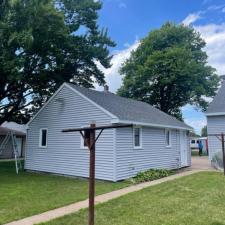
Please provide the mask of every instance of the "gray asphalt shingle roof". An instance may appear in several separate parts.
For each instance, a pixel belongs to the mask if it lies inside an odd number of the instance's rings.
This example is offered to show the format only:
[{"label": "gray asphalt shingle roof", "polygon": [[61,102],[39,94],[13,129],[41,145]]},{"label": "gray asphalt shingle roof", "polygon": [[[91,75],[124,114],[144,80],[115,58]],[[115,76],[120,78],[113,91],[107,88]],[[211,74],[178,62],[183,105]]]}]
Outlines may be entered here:
[{"label": "gray asphalt shingle roof", "polygon": [[81,87],[71,84],[69,84],[70,86],[78,91],[82,94],[96,103],[109,112],[116,116],[120,120],[132,121],[137,122],[145,123],[154,124],[165,126],[182,127],[180,128],[190,129],[190,127],[184,123],[152,106],[146,103],[118,96],[110,92],[107,93],[99,91],[89,89]]},{"label": "gray asphalt shingle roof", "polygon": [[225,82],[224,80],[217,94],[214,98],[212,102],[210,103],[208,108],[206,112],[206,114],[209,113],[225,113]]}]

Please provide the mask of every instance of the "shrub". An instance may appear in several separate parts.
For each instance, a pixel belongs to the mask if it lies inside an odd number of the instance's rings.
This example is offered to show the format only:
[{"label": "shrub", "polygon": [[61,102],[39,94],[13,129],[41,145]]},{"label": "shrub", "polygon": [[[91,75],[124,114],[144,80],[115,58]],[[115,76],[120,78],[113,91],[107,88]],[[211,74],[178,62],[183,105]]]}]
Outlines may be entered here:
[{"label": "shrub", "polygon": [[151,170],[146,170],[148,171],[138,173],[133,179],[135,183],[139,183],[143,182],[150,181],[158,179],[169,176],[175,173],[173,172],[175,171],[163,169],[149,169]]}]

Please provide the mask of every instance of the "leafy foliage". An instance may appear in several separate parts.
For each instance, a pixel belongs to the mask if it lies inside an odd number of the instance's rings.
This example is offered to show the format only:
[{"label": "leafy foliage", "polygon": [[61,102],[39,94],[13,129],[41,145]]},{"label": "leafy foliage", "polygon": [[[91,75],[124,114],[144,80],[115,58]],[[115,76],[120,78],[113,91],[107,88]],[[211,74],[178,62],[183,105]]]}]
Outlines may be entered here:
[{"label": "leafy foliage", "polygon": [[201,131],[201,135],[202,137],[206,137],[207,135],[207,126],[204,126]]},{"label": "leafy foliage", "polygon": [[111,58],[108,47],[112,47],[116,44],[107,36],[107,30],[99,28],[97,24],[98,12],[102,6],[100,1],[88,0],[4,0],[0,4],[0,111],[0,124],[6,120],[22,121],[26,122],[36,109],[40,107],[57,88],[64,82],[71,82],[82,86],[91,87],[95,81],[100,85],[104,85],[104,74],[97,68],[96,61],[106,68],[110,67],[110,62]]},{"label": "leafy foliage", "polygon": [[204,110],[207,106],[207,102],[204,100],[204,96],[214,96],[218,86],[219,79],[215,72],[215,69],[207,64],[207,56],[203,49],[205,46],[205,42],[193,28],[182,25],[178,25],[171,23],[165,23],[160,29],[151,31],[147,37],[142,40],[136,51],[133,51],[130,57],[123,65],[120,71],[123,76],[124,74],[123,84],[117,93],[123,96],[128,97],[144,101],[153,105],[167,113],[181,119],[182,115],[181,114],[180,108],[188,103],[200,107]]},{"label": "leafy foliage", "polygon": [[150,181],[158,179],[169,176],[175,173],[173,172],[175,171],[163,169],[149,169],[151,170],[146,170],[148,171],[138,173],[133,179],[134,179],[135,183],[139,183],[143,182]]}]

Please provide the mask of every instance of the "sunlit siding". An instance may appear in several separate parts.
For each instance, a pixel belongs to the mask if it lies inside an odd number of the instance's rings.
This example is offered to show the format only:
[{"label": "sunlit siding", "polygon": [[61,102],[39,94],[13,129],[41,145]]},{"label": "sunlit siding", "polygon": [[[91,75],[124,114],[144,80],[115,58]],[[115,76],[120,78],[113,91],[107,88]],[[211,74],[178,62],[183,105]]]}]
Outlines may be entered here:
[{"label": "sunlit siding", "polygon": [[[216,134],[225,133],[225,116],[208,116],[207,119],[207,130],[208,134]],[[211,160],[214,154],[219,151],[222,151],[221,142],[216,136],[210,136],[208,137],[209,155],[209,159]]]},{"label": "sunlit siding", "polygon": [[[61,133],[62,129],[86,126],[93,120],[99,125],[108,124],[111,120],[110,116],[90,102],[71,90],[67,87],[63,87],[60,91],[44,109],[39,114],[31,123],[29,127],[27,139],[26,158],[25,169],[32,170],[84,177],[88,177],[89,165],[89,153],[87,149],[81,149],[80,146],[81,141],[79,133]],[[114,130],[104,130],[96,145],[96,179],[114,180],[115,176],[114,169]],[[48,142],[47,148],[39,148],[39,136],[40,128],[48,128]]]},{"label": "sunlit siding", "polygon": [[[117,180],[125,179],[133,176],[139,172],[152,168],[159,168],[174,169],[180,167],[180,134],[178,130],[171,130],[171,137],[172,143],[171,147],[166,147],[165,138],[165,129],[144,127],[142,129],[142,149],[133,149],[133,132],[131,128],[116,129],[116,170]],[[181,143],[187,145],[188,155],[188,165],[190,165],[190,152],[189,139],[186,134],[186,143]]]}]

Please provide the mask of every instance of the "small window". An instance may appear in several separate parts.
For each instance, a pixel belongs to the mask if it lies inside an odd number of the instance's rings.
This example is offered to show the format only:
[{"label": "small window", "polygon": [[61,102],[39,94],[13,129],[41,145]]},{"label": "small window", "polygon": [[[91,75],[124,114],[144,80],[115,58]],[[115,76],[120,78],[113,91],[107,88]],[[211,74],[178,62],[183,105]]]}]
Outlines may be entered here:
[{"label": "small window", "polygon": [[169,147],[171,146],[171,130],[166,130],[165,133],[166,142],[166,146]]},{"label": "small window", "polygon": [[194,144],[195,144],[195,140],[192,140],[191,143]]},{"label": "small window", "polygon": [[197,140],[197,144],[199,144],[199,140]]},{"label": "small window", "polygon": [[47,146],[47,135],[48,131],[47,128],[44,128],[40,129],[40,134],[39,143],[39,147],[46,148]]},{"label": "small window", "polygon": [[134,139],[134,148],[141,148],[142,147],[141,132],[141,128],[140,127],[136,127],[133,129]]},{"label": "small window", "polygon": [[[81,135],[81,148],[86,149],[88,148],[87,143]],[[88,131],[84,131],[84,137],[87,137],[90,133]]]}]

